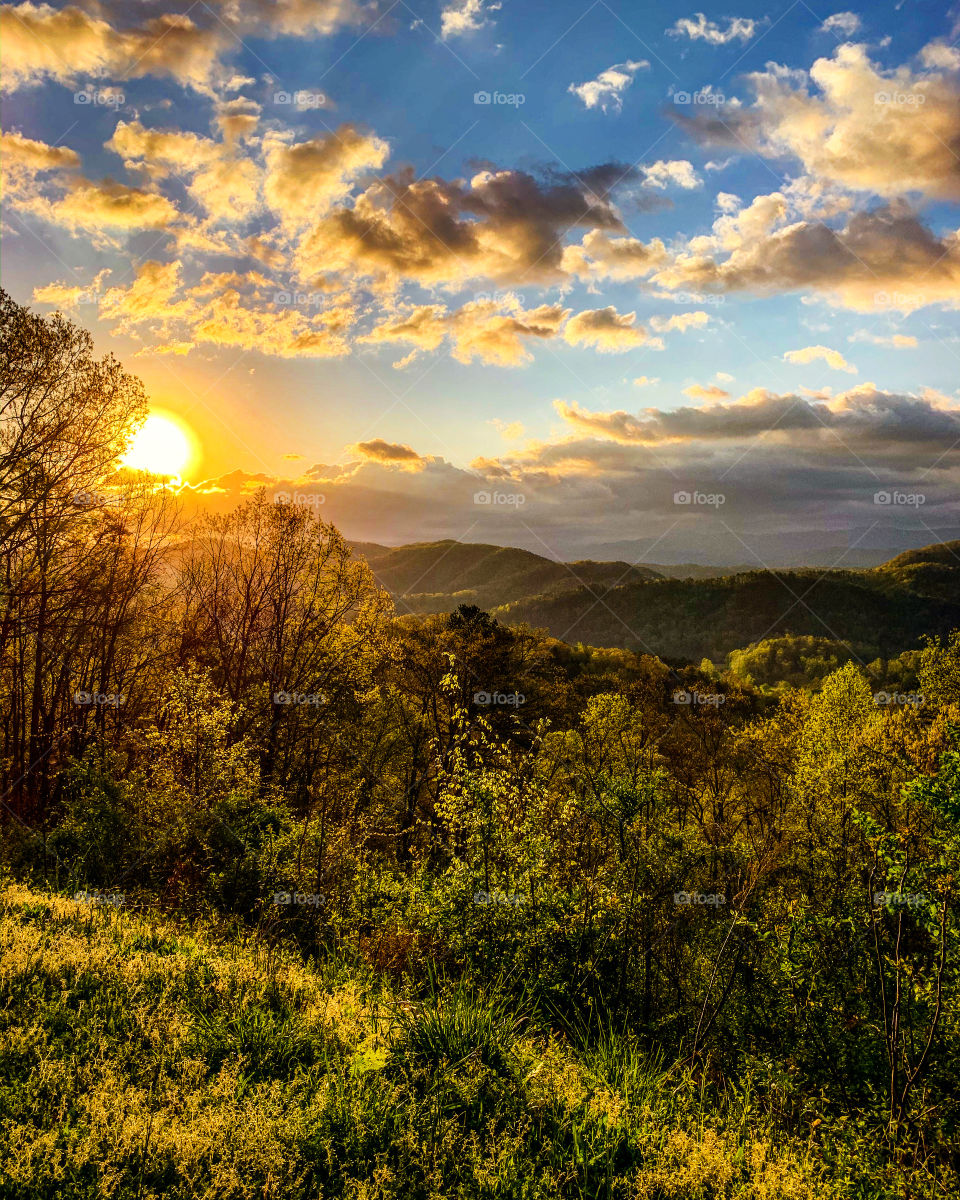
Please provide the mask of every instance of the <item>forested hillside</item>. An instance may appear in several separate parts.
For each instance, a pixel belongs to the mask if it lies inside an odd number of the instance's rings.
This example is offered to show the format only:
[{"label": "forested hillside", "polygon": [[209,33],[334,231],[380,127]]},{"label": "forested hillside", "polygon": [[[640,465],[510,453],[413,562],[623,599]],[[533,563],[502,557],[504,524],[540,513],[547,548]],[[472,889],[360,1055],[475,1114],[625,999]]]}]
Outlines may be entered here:
[{"label": "forested hillside", "polygon": [[467,603],[490,609],[504,623],[542,628],[555,638],[600,646],[623,647],[696,663],[706,656],[722,663],[729,653],[770,637],[812,637],[859,644],[861,658],[892,657],[916,648],[927,632],[943,632],[960,624],[960,543],[944,543],[907,552],[876,568],[860,570],[790,570],[762,571],[585,562],[559,563],[520,549],[448,541],[390,548],[361,542],[350,547],[370,564],[377,582],[390,593],[400,612],[445,612]]},{"label": "forested hillside", "polygon": [[780,635],[823,636],[864,644],[872,656],[892,656],[916,647],[928,632],[940,636],[960,624],[960,563],[934,565],[924,562],[902,567],[890,565],[870,571],[843,572],[799,571],[755,572],[712,580],[656,580],[609,589],[583,588],[557,596],[526,599],[496,608],[496,616],[508,624],[524,623],[547,630],[552,636],[608,646],[619,646],[668,658],[695,661],[705,657],[722,660],[727,653],[767,637]]},{"label": "forested hillside", "polygon": [[561,563],[521,549],[447,541],[404,546],[395,549],[359,543],[353,547],[370,565],[379,584],[392,594],[402,612],[428,612],[449,611],[463,603],[492,608],[522,597],[561,593],[583,586],[608,588],[619,584],[660,577],[655,569],[618,562],[587,562]]}]

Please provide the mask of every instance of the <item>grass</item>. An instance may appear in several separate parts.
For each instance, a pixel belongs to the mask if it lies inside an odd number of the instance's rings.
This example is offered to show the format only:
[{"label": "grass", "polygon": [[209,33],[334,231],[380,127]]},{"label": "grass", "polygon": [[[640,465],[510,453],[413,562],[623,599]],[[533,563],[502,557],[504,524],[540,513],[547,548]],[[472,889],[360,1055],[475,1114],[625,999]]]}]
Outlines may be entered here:
[{"label": "grass", "polygon": [[831,1141],[825,1126],[792,1137],[778,1132],[744,1088],[708,1094],[687,1074],[665,1068],[611,1028],[582,1028],[562,1037],[500,990],[428,981],[423,996],[392,997],[375,979],[335,963],[313,970],[294,954],[209,929],[9,886],[0,891],[0,1200],[319,1200],[323,1198],[431,1200],[436,1197],[610,1200],[791,1200],[949,1195],[925,1177],[898,1176],[873,1163],[859,1140]]}]

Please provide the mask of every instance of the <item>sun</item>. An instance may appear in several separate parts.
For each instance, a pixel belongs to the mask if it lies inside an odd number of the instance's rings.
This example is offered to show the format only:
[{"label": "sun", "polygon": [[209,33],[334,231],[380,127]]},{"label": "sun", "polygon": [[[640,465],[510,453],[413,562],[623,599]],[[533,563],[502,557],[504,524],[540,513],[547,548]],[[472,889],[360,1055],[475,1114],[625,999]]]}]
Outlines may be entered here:
[{"label": "sun", "polygon": [[135,435],[121,461],[125,467],[167,477],[175,477],[179,479],[194,457],[194,439],[191,431],[176,416],[154,409]]}]

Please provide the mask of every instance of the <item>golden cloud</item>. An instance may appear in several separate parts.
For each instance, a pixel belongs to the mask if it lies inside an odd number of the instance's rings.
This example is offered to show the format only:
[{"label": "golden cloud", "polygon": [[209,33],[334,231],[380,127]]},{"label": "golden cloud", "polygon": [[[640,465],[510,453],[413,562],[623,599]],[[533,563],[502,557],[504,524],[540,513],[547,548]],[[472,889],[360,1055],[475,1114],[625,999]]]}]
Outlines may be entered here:
[{"label": "golden cloud", "polygon": [[[532,357],[524,343],[525,339],[547,339],[555,336],[571,311],[556,305],[544,305],[524,311],[515,297],[506,297],[503,302],[512,310],[506,313],[498,310],[503,306],[493,301],[473,301],[452,312],[441,305],[424,305],[411,308],[379,324],[359,341],[366,344],[403,343],[413,346],[415,351],[434,351],[449,337],[452,357],[462,363],[470,363],[475,359],[487,365],[518,366],[530,362]],[[409,355],[396,365],[408,365],[413,356]]]},{"label": "golden cloud", "polygon": [[848,363],[840,352],[822,345],[814,345],[786,352],[783,356],[785,362],[801,365],[806,365],[816,361],[823,361],[833,369],[856,374],[857,368]]},{"label": "golden cloud", "polygon": [[388,143],[371,134],[363,133],[350,124],[343,124],[336,131],[299,143],[293,143],[284,135],[273,133],[264,138],[263,150],[266,166],[264,192],[267,203],[290,229],[310,224],[336,201],[343,198],[358,175],[383,166],[389,153]]},{"label": "golden cloud", "polygon": [[960,199],[960,162],[955,151],[960,137],[960,91],[952,58],[934,50],[920,56],[923,64],[947,69],[915,71],[905,65],[888,71],[871,62],[865,46],[846,43],[838,46],[832,58],[818,58],[807,74],[773,66],[747,76],[757,98],[752,107],[731,104],[704,115],[688,117],[678,110],[671,115],[701,140],[776,157],[792,156],[814,178],[892,198],[913,191],[944,199]]},{"label": "golden cloud", "polygon": [[663,346],[659,339],[651,339],[646,329],[635,324],[636,312],[620,314],[613,305],[600,309],[584,310],[570,318],[564,330],[564,338],[570,345],[592,347],[603,353],[620,353],[645,344],[658,348]]}]

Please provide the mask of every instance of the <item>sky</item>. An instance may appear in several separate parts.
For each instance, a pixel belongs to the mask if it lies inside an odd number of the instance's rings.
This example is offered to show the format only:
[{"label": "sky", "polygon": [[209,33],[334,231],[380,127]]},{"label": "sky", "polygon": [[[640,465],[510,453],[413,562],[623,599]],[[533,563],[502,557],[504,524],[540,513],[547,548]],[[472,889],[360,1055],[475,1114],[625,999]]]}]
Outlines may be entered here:
[{"label": "sky", "polygon": [[499,0],[199,0],[0,5],[3,178],[2,285],[21,303],[76,319],[144,381],[153,407],[188,429],[195,449],[180,489],[188,505],[222,511],[257,489],[312,505],[350,538],[393,545],[444,538],[522,546],[553,558],[622,557],[639,561],[841,565],[960,534],[960,322],[960,14],[940,3],[880,2],[849,11],[807,2],[679,10],[675,4]]}]

